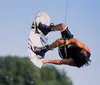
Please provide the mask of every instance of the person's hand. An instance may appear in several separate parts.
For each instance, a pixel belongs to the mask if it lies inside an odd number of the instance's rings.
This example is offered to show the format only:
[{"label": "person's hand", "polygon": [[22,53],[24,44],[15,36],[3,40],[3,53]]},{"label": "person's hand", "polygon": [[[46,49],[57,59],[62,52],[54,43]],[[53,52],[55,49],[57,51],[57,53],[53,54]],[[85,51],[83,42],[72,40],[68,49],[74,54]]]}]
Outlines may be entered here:
[{"label": "person's hand", "polygon": [[48,62],[48,60],[42,60],[40,61],[44,64],[47,64]]}]

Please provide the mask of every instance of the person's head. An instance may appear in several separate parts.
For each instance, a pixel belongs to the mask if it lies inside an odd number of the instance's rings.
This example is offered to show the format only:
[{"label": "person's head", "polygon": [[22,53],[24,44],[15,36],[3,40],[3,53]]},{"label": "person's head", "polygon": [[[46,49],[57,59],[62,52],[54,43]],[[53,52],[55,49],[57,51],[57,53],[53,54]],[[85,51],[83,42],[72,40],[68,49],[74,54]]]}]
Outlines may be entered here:
[{"label": "person's head", "polygon": [[78,55],[79,55],[81,59],[83,64],[85,65],[89,65],[89,62],[91,62],[90,57],[91,53],[90,55],[90,52],[87,51],[82,49]]}]

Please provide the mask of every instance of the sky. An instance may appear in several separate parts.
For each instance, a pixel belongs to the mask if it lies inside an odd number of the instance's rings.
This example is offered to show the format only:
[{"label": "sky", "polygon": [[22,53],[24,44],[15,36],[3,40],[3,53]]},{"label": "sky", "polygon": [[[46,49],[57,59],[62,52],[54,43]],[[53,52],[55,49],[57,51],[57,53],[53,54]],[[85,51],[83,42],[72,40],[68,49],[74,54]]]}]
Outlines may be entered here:
[{"label": "sky", "polygon": [[[13,55],[17,55],[22,57],[27,56],[28,56],[28,51],[27,46],[29,33],[31,25],[36,15],[39,11],[43,11],[47,13],[50,17],[52,22],[55,24],[64,23],[68,26],[70,31],[71,31],[75,38],[76,38],[85,44],[90,48],[91,52],[91,59],[92,61],[90,65],[91,66],[79,68],[72,67],[65,65],[58,65],[60,66],[54,65],[59,69],[64,69],[67,73],[67,74],[71,79],[73,81],[73,85],[99,85],[100,79],[100,56],[99,52],[100,48],[100,38],[99,40],[100,34],[100,9],[100,0],[68,0],[68,3],[67,0],[0,0],[0,56]],[[52,50],[54,51],[48,51],[50,52],[46,53],[45,59],[60,59],[59,55],[58,54],[57,49]],[[56,39],[60,37],[60,32],[51,32],[48,38],[49,44],[56,40]]]}]

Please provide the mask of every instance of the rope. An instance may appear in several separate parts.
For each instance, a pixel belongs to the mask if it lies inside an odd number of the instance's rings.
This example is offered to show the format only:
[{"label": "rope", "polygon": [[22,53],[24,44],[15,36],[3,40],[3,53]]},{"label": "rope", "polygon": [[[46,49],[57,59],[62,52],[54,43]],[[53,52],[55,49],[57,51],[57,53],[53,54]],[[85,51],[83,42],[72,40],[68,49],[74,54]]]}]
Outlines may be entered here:
[{"label": "rope", "polygon": [[[68,8],[68,0],[66,0],[66,3],[65,8],[66,6],[65,11],[65,24],[67,24],[67,20]],[[66,42],[66,37],[64,37],[64,49],[65,57],[67,57],[67,53]]]},{"label": "rope", "polygon": [[65,8],[66,6],[65,11],[65,24],[67,24],[67,20],[68,8],[68,0],[66,0]]}]

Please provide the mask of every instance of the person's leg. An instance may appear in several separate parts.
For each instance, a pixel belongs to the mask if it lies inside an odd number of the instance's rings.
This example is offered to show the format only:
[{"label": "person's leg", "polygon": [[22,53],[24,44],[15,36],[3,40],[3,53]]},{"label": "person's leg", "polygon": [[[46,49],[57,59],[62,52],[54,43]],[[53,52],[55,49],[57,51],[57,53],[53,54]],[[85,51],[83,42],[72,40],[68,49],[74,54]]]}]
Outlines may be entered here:
[{"label": "person's leg", "polygon": [[48,26],[44,24],[40,23],[38,26],[38,28],[42,31],[44,35],[46,35],[51,31],[62,31],[64,27],[65,29],[66,25],[64,24],[59,24],[54,26],[52,23],[50,26]]},{"label": "person's leg", "polygon": [[47,35],[49,32],[54,31],[61,31],[62,39],[64,36],[64,34],[66,38],[72,37],[72,36],[69,30],[68,31],[68,27],[64,24],[63,23],[55,25],[51,24],[52,25],[48,26],[44,24],[42,24],[40,23],[38,27],[43,33],[45,35]]},{"label": "person's leg", "polygon": [[61,34],[62,38],[66,39],[70,39],[74,37],[73,36],[70,31],[69,32],[68,26],[67,26],[63,24],[62,23],[62,27]]},{"label": "person's leg", "polygon": [[51,30],[57,31],[61,31],[61,34],[62,38],[67,39],[73,38],[73,36],[70,31],[69,32],[68,26],[64,25],[66,24],[61,23],[61,24],[56,25],[52,27],[51,26]]},{"label": "person's leg", "polygon": [[47,45],[43,47],[38,47],[34,46],[34,51],[35,53],[44,57],[45,53],[50,50],[60,46],[64,45],[64,39],[57,39],[56,41],[49,45]]},{"label": "person's leg", "polygon": [[[57,30],[61,31],[62,37],[62,39],[59,39],[55,41],[55,42],[48,46],[40,47],[35,47],[35,51],[34,52],[38,54],[42,56],[44,56],[47,51],[60,46],[65,44],[66,43],[65,38],[67,39],[68,38],[72,38],[72,36],[69,30],[68,31],[68,27],[64,24],[60,24],[56,25],[50,28],[50,30],[56,30],[57,32]],[[65,37],[63,37],[64,35],[65,33]],[[46,34],[49,33],[48,31]],[[42,54],[43,55],[41,55],[41,54]]]},{"label": "person's leg", "polygon": [[51,44],[50,44],[48,48],[51,49],[64,45],[64,39],[60,38],[61,39],[58,39],[54,42]]},{"label": "person's leg", "polygon": [[65,29],[66,28],[68,27],[64,24],[62,23],[60,24],[58,24],[52,27],[51,26],[51,30],[57,31],[61,31]]},{"label": "person's leg", "polygon": [[55,28],[59,28],[61,32],[61,36],[63,40],[63,46],[59,46],[61,47],[58,46],[58,51],[60,57],[64,59],[68,58],[69,56],[67,54],[67,49],[66,40],[68,40],[72,38],[73,38],[73,36],[70,32],[68,28],[65,24],[60,24]]},{"label": "person's leg", "polygon": [[51,27],[54,25],[47,26],[49,25],[42,24],[40,23],[38,27],[44,35],[46,35],[51,31]]}]

